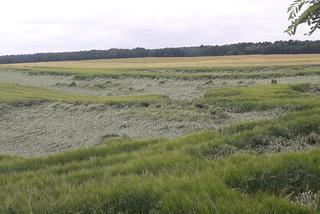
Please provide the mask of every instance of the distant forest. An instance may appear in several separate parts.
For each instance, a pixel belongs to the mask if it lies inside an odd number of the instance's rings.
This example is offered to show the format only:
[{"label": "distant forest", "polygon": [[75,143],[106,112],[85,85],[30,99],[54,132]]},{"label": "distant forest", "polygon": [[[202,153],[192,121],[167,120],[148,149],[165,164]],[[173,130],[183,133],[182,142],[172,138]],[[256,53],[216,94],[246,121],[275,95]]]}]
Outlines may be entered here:
[{"label": "distant forest", "polygon": [[187,47],[172,48],[150,49],[141,48],[129,49],[119,49],[97,50],[70,52],[48,53],[25,54],[21,55],[10,55],[0,56],[0,64],[14,63],[33,62],[64,61],[80,60],[101,59],[128,58],[151,57],[184,57],[207,56],[216,56],[239,55],[268,54],[307,54],[320,53],[320,40],[316,41],[298,41],[290,40],[288,41],[264,42],[254,43],[244,43],[216,46],[209,46]]}]

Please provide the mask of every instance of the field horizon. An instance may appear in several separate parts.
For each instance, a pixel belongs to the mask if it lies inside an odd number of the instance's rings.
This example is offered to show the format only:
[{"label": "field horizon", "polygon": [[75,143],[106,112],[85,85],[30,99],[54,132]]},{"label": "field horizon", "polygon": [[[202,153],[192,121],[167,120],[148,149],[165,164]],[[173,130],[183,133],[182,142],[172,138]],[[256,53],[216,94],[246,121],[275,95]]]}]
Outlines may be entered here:
[{"label": "field horizon", "polygon": [[184,67],[196,67],[201,65],[201,67],[218,67],[249,66],[278,65],[285,65],[289,64],[293,65],[302,64],[319,64],[320,54],[258,54],[254,55],[243,55],[221,56],[204,56],[182,57],[139,57],[131,58],[109,59],[76,60],[66,61],[37,62],[10,64],[0,64],[0,67],[49,67],[94,68],[132,68],[130,69],[139,68],[176,68],[181,66]]}]

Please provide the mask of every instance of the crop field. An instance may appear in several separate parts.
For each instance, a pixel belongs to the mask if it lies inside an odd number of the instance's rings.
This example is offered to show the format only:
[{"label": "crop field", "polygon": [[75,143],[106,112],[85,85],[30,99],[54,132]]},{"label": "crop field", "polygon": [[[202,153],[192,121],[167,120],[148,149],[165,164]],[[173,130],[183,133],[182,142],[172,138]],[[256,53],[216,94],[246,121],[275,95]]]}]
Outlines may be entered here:
[{"label": "crop field", "polygon": [[0,213],[30,213],[34,214],[53,213],[232,213],[320,213],[320,55],[280,55],[260,56],[247,56],[176,58],[145,58],[11,64],[0,65]]},{"label": "crop field", "polygon": [[134,58],[98,60],[74,61],[51,62],[29,63],[25,63],[10,65],[4,65],[4,67],[32,67],[30,68],[38,67],[71,68],[89,68],[116,69],[114,68],[131,69],[162,68],[210,68],[233,67],[263,66],[288,65],[299,65],[312,64],[316,65],[319,64],[320,56],[319,54],[306,54],[302,55],[296,54],[298,55],[263,55],[231,56],[209,57],[167,57],[163,58],[159,57],[155,58]]}]

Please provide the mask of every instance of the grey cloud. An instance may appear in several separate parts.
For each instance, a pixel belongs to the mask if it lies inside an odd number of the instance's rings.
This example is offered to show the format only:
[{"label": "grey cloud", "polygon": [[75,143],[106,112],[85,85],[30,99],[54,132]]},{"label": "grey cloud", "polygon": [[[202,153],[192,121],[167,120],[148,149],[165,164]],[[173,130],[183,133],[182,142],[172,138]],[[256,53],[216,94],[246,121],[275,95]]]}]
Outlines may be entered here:
[{"label": "grey cloud", "polygon": [[22,6],[27,8],[15,10],[22,1],[12,0],[3,5],[9,9],[0,15],[0,54],[32,53],[37,52],[82,50],[89,49],[128,48],[141,47],[152,48],[167,47],[190,46],[205,44],[220,44],[251,41],[269,41],[293,39],[319,39],[319,32],[311,37],[302,35],[307,30],[302,28],[297,36],[291,37],[283,33],[288,23],[286,9],[292,0],[232,0],[223,2],[215,0],[168,0],[158,1],[138,0],[134,1],[126,0],[77,0],[62,1],[32,0]]}]

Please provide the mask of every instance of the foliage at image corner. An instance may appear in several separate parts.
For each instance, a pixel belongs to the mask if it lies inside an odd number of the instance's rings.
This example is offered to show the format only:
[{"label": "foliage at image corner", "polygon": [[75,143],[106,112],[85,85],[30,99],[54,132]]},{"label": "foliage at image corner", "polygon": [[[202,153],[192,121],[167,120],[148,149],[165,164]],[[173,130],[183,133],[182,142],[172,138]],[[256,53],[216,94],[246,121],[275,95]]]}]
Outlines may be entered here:
[{"label": "foliage at image corner", "polygon": [[310,28],[310,32],[305,35],[312,35],[316,30],[320,28],[320,1],[318,0],[294,0],[294,1],[290,6],[288,9],[289,17],[290,22],[291,20],[291,24],[290,24],[285,32],[289,34],[290,35],[295,35],[298,27],[299,25],[307,23]]}]

